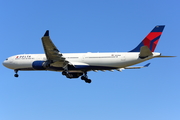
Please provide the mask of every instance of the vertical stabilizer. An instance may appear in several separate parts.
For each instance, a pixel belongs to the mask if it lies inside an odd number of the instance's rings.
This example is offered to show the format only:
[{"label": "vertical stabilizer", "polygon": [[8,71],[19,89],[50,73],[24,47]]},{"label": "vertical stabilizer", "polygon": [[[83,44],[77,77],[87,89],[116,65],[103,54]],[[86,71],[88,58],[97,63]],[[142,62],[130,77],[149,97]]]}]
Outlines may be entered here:
[{"label": "vertical stabilizer", "polygon": [[137,47],[130,51],[128,52],[140,52],[141,47],[143,46],[147,46],[151,51],[151,52],[155,52],[154,51],[157,45],[161,35],[165,26],[166,25],[158,25],[160,26],[155,26],[153,30],[147,35]]}]

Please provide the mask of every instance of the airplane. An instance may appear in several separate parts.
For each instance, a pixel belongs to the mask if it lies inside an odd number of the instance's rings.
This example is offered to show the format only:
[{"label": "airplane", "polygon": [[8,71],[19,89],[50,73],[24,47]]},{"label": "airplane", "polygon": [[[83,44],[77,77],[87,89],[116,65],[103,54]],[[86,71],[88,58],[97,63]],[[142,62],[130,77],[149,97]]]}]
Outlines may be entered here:
[{"label": "airplane", "polygon": [[113,70],[121,71],[127,69],[138,69],[146,67],[148,67],[150,63],[149,63],[144,66],[131,66],[148,60],[149,60],[153,58],[170,57],[176,57],[174,56],[163,56],[158,52],[154,52],[160,38],[164,29],[165,25],[159,25],[154,27],[152,31],[142,40],[138,46],[131,50],[127,52],[123,52],[93,53],[89,52],[85,53],[61,53],[54,44],[50,38],[49,34],[49,30],[46,31],[44,35],[41,39],[45,54],[20,54],[12,56],[6,59],[3,63],[4,66],[10,69],[13,69],[15,72],[14,76],[18,78],[18,71],[44,70],[49,71],[55,71],[62,72],[62,75],[66,76],[68,78],[79,78],[79,77],[87,83],[91,83],[91,79],[89,79],[87,73],[90,71],[115,71]]}]

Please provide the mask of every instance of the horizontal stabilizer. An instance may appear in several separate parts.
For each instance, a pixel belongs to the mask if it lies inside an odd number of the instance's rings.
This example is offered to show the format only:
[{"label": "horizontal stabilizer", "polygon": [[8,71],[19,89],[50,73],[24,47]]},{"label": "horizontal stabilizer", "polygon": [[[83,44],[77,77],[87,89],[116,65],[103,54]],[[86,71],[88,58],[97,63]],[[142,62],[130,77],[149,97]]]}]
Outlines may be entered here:
[{"label": "horizontal stabilizer", "polygon": [[153,58],[158,58],[171,57],[177,57],[175,56],[156,56]]}]

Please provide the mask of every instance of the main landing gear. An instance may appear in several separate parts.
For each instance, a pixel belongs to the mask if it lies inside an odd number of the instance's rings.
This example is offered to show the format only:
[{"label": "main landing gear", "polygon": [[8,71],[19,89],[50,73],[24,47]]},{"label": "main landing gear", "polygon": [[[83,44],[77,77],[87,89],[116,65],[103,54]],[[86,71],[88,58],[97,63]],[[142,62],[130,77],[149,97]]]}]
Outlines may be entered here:
[{"label": "main landing gear", "polygon": [[81,76],[81,79],[85,81],[87,83],[91,83],[91,79],[88,79],[87,72],[81,73],[70,73],[67,71],[62,71],[62,75],[64,75],[68,78],[72,79],[73,78],[77,78]]},{"label": "main landing gear", "polygon": [[66,77],[71,79],[72,78],[77,78],[81,76],[81,79],[85,81],[87,83],[91,83],[91,79],[88,79],[87,72],[88,71],[84,71],[84,73],[69,73],[68,68],[69,67],[68,63],[65,63],[64,68],[63,66],[64,71],[62,71],[62,75],[65,75]]},{"label": "main landing gear", "polygon": [[20,75],[16,74],[18,73],[18,70],[14,70],[15,72],[14,77],[18,77]]},{"label": "main landing gear", "polygon": [[87,83],[91,83],[92,82],[91,79],[88,79],[87,73],[86,71],[82,77],[81,75],[81,79],[85,81]]}]

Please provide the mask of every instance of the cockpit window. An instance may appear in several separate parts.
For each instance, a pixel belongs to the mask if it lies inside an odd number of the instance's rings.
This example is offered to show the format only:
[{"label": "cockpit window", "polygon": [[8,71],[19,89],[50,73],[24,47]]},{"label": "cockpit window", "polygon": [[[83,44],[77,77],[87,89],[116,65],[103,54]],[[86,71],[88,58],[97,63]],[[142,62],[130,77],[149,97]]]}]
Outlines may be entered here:
[{"label": "cockpit window", "polygon": [[8,59],[9,58],[5,59],[8,60]]}]

